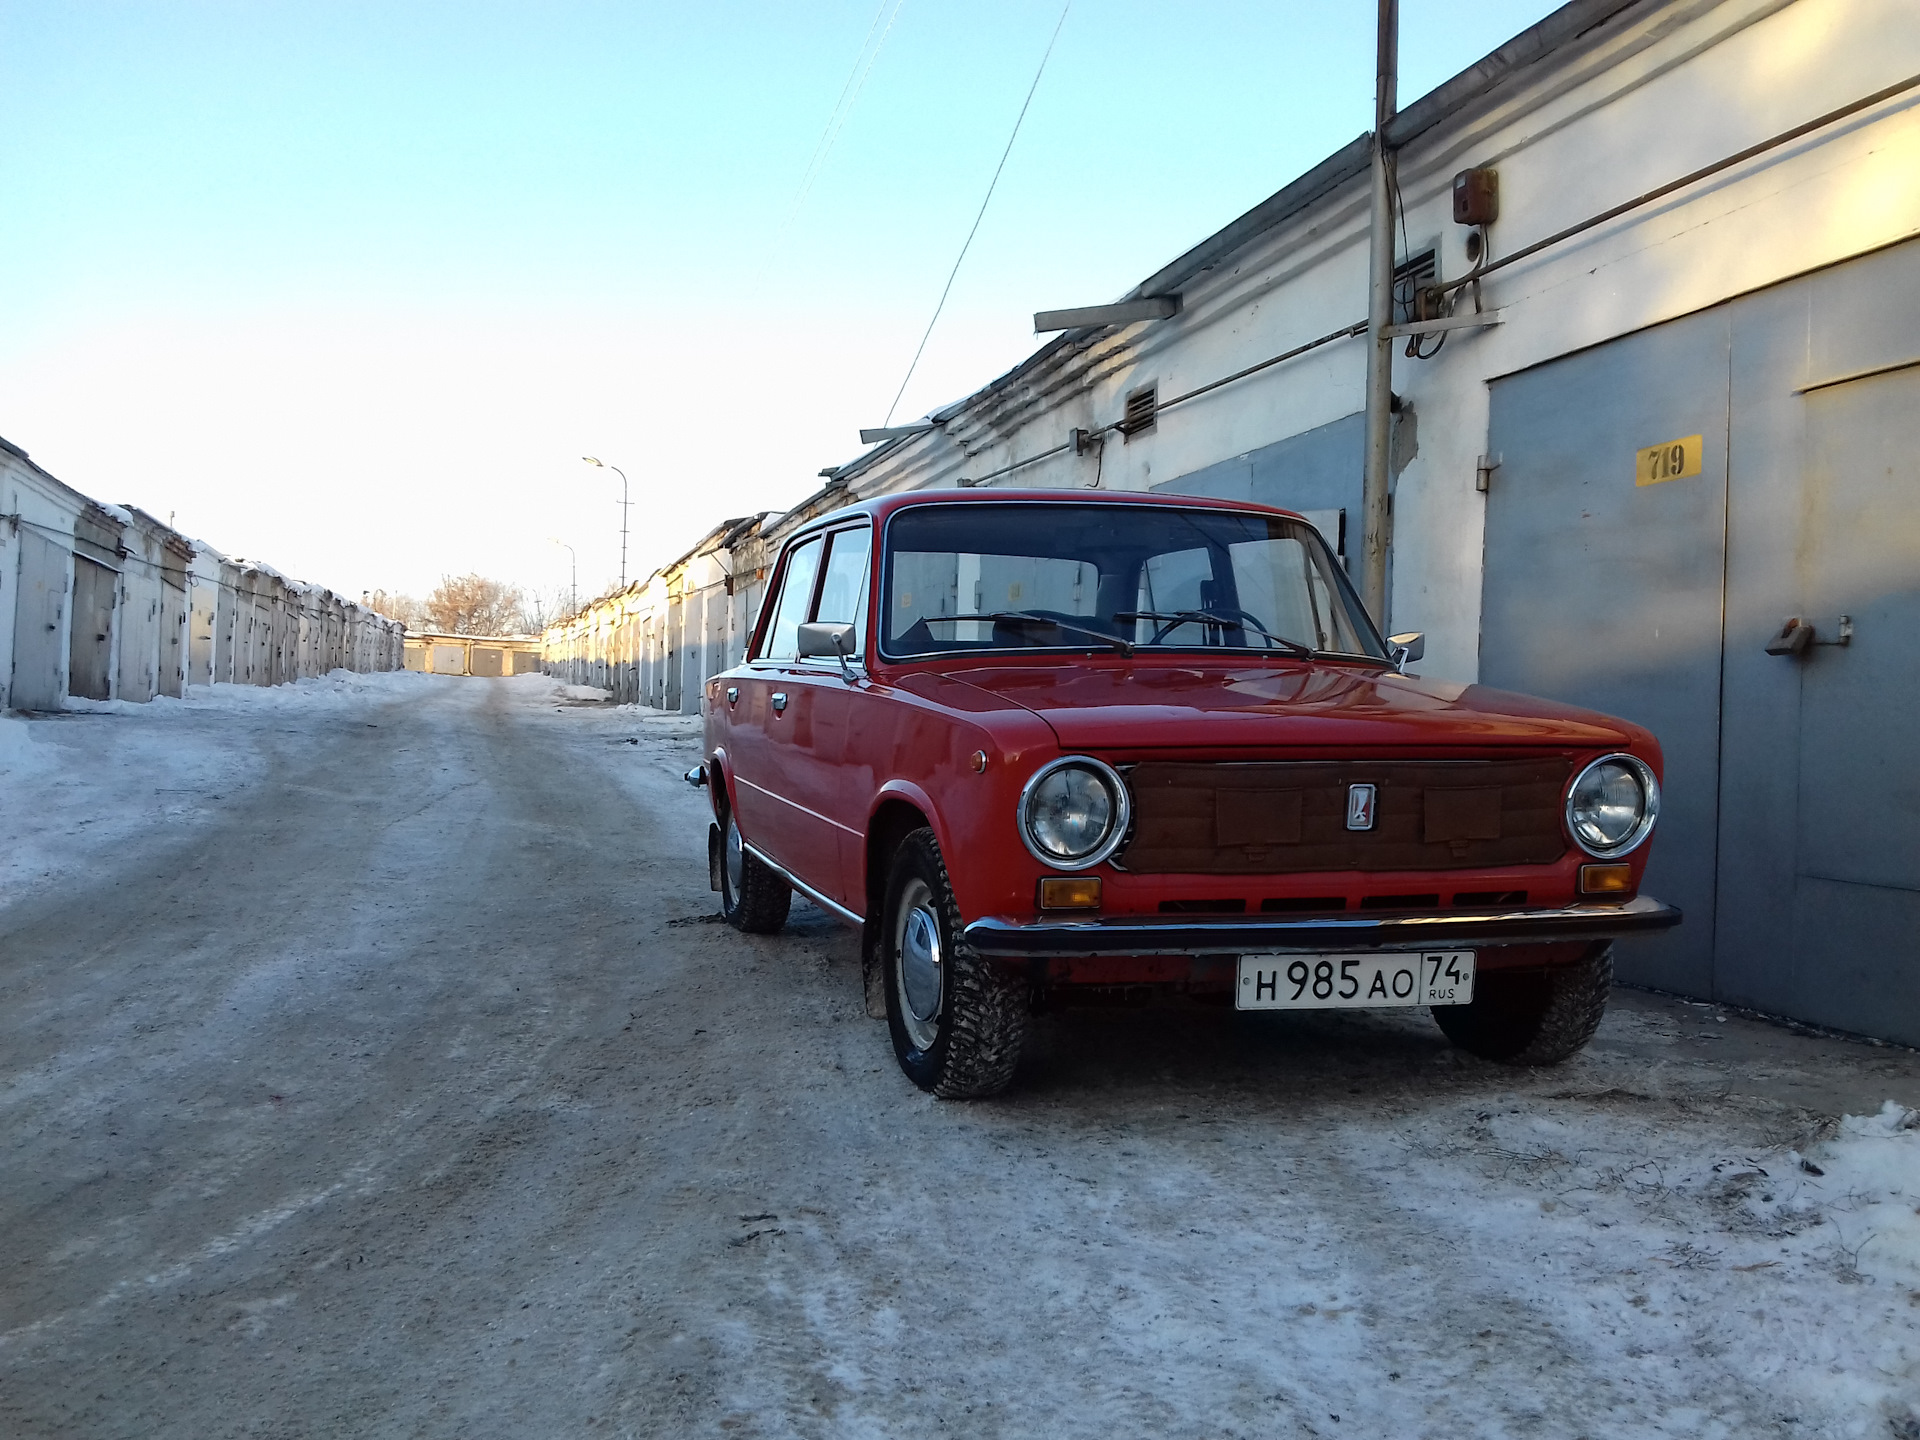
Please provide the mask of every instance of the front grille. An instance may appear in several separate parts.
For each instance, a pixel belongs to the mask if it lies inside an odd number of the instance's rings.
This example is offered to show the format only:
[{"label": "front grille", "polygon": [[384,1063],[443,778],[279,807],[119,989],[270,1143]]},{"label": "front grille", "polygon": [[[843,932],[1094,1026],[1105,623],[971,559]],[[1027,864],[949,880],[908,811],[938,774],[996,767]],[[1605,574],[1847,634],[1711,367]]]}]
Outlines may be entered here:
[{"label": "front grille", "polygon": [[1453,902],[1458,907],[1525,906],[1528,897],[1526,890],[1504,890],[1496,891],[1461,892],[1454,895]]},{"label": "front grille", "polygon": [[1261,901],[1260,910],[1264,913],[1306,913],[1343,911],[1348,904],[1345,896],[1307,896],[1303,897],[1280,897],[1268,898]]},{"label": "front grille", "polygon": [[1204,899],[1162,900],[1158,907],[1160,913],[1173,914],[1240,914],[1246,911],[1247,903],[1244,898]]},{"label": "front grille", "polygon": [[[1124,870],[1142,874],[1259,874],[1347,871],[1448,870],[1553,863],[1566,849],[1560,814],[1570,766],[1562,757],[1537,760],[1229,763],[1143,762],[1127,772],[1135,819],[1132,837],[1116,861]],[[1346,829],[1349,786],[1375,785],[1375,824],[1370,831]]]}]

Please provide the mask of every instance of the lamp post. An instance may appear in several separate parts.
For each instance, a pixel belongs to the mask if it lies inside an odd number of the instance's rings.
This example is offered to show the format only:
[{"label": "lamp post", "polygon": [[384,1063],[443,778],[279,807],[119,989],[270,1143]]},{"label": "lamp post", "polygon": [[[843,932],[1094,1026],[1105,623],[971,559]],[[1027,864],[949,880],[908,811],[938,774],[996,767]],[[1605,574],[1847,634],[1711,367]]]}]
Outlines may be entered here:
[{"label": "lamp post", "polygon": [[629,489],[627,477],[618,466],[605,465],[598,457],[582,456],[583,461],[597,467],[610,469],[620,476],[623,488],[622,509],[620,581],[621,588],[625,589],[628,533],[629,505]]},{"label": "lamp post", "polygon": [[555,537],[549,537],[551,543],[567,549],[572,559],[570,594],[570,610],[574,613],[578,613],[577,584],[577,554],[573,546]]}]

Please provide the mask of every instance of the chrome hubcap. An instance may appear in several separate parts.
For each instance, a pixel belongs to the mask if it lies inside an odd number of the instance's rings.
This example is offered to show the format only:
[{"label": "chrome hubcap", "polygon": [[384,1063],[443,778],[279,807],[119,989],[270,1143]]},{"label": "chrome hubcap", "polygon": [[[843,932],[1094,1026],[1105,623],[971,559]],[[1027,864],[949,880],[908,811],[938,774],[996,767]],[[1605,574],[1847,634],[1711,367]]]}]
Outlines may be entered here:
[{"label": "chrome hubcap", "polygon": [[729,816],[725,831],[723,860],[729,900],[737,900],[741,892],[744,878],[744,850],[741,835],[731,816]]},{"label": "chrome hubcap", "polygon": [[944,954],[934,897],[924,881],[910,880],[899,905],[895,945],[897,985],[904,1027],[917,1050],[928,1050],[937,1039],[943,984]]}]

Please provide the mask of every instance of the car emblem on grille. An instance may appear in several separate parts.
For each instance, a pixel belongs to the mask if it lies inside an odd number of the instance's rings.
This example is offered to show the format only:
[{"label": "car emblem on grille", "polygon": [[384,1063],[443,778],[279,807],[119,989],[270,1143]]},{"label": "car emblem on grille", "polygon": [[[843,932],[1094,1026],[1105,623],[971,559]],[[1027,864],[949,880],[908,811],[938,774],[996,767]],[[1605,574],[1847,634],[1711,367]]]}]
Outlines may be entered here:
[{"label": "car emblem on grille", "polygon": [[1351,831],[1367,831],[1373,829],[1375,821],[1376,786],[1372,784],[1354,784],[1349,786],[1347,800],[1346,828]]}]

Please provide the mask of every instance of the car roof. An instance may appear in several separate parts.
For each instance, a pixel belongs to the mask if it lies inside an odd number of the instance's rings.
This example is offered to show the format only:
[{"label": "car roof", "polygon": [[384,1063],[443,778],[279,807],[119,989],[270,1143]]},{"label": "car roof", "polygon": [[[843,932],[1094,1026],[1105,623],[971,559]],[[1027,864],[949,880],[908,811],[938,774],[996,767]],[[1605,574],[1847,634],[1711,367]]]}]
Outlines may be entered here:
[{"label": "car roof", "polygon": [[1273,516],[1306,521],[1299,512],[1247,501],[1156,492],[1102,491],[1071,489],[934,488],[882,495],[861,500],[814,518],[793,532],[795,536],[861,516],[870,516],[877,522],[902,509],[935,504],[1048,503],[1202,509]]}]

